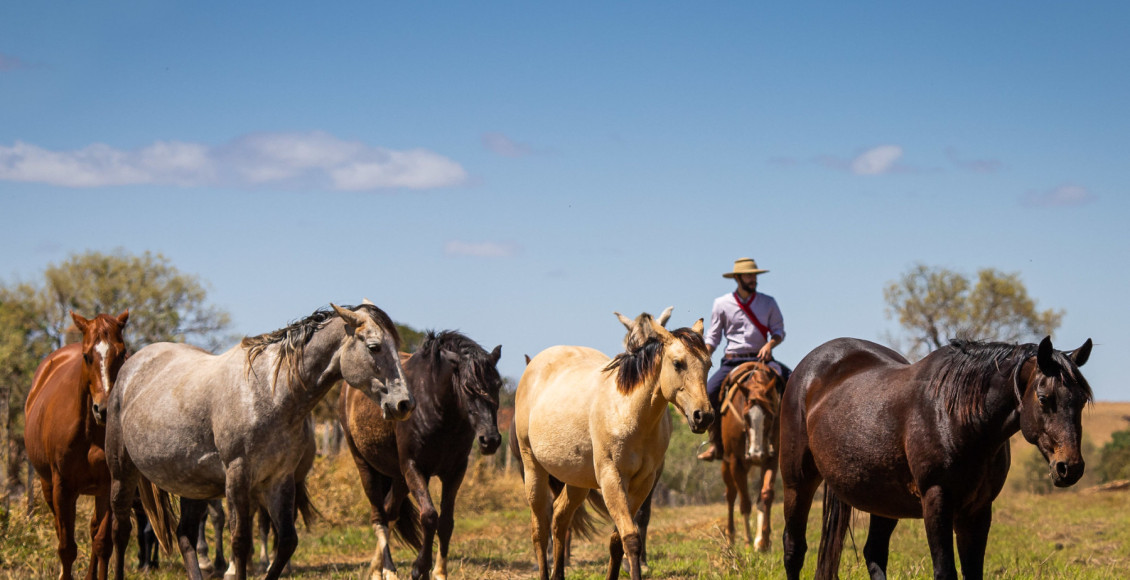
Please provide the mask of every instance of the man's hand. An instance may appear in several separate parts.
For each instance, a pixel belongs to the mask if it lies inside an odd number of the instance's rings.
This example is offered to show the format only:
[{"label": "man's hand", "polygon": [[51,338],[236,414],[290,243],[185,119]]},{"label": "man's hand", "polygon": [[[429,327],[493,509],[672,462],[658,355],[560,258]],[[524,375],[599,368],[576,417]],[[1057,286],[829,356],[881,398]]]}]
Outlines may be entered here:
[{"label": "man's hand", "polygon": [[762,346],[757,355],[759,360],[766,363],[772,360],[772,356],[773,340],[771,340]]}]

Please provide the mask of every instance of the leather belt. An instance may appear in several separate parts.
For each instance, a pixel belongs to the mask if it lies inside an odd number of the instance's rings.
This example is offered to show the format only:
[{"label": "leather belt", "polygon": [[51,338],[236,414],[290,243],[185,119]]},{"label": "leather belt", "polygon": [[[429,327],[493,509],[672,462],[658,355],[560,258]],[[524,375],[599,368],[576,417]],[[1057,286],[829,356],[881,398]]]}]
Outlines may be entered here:
[{"label": "leather belt", "polygon": [[723,360],[746,359],[757,359],[757,353],[736,353],[732,354],[728,353],[723,355]]}]

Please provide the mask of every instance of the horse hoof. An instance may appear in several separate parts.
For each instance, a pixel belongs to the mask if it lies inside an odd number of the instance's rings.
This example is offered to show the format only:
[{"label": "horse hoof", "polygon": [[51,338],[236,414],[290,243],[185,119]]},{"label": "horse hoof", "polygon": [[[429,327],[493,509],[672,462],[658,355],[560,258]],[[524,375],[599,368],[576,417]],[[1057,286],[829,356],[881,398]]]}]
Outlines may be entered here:
[{"label": "horse hoof", "polygon": [[399,580],[398,576],[396,572],[391,570],[383,570],[378,580]]}]

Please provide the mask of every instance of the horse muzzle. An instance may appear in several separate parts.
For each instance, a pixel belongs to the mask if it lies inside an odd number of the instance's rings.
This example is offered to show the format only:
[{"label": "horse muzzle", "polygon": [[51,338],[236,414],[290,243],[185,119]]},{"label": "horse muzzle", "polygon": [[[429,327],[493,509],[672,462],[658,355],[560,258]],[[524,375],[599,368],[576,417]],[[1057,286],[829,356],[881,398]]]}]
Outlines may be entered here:
[{"label": "horse muzzle", "polygon": [[491,434],[483,435],[478,435],[478,441],[482,455],[492,455],[497,451],[501,444],[501,435],[496,432]]},{"label": "horse muzzle", "polygon": [[95,423],[100,426],[104,426],[106,424],[107,412],[107,406],[96,403],[92,405],[92,413]]},{"label": "horse muzzle", "polygon": [[382,413],[382,418],[386,420],[402,421],[409,418],[416,405],[414,400],[407,392],[403,397],[397,398],[391,395],[385,396],[381,405]]},{"label": "horse muzzle", "polygon": [[1085,463],[1082,459],[1076,462],[1055,461],[1050,464],[1052,481],[1056,487],[1068,487],[1076,483],[1082,476],[1085,470]]},{"label": "horse muzzle", "polygon": [[707,411],[695,410],[687,416],[688,424],[693,433],[698,434],[705,432],[709,426],[714,420],[714,415],[712,411]]}]

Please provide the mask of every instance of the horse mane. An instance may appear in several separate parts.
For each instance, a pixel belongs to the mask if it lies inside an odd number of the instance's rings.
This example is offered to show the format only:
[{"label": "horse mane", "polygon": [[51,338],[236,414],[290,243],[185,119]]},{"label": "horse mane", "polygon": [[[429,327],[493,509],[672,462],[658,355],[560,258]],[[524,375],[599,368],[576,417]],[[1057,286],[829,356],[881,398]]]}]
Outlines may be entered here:
[{"label": "horse mane", "polygon": [[[274,370],[274,378],[276,383],[284,362],[288,369],[288,374],[291,378],[300,377],[300,367],[305,347],[312,338],[316,331],[326,326],[334,319],[341,317],[331,307],[321,307],[310,315],[283,328],[256,336],[243,338],[239,345],[246,350],[248,368],[270,345],[280,344],[280,354]],[[387,314],[377,306],[370,304],[363,304],[359,306],[340,306],[348,310],[364,310],[380,325],[383,330],[392,334],[395,346],[399,351],[401,339],[395,325]]]},{"label": "horse mane", "polygon": [[[653,380],[658,372],[664,349],[663,341],[653,334],[647,338],[645,342],[614,357],[602,372],[616,371],[616,388],[621,394],[628,395],[640,386]],[[703,336],[686,327],[671,331],[672,335],[694,354],[705,357],[707,352]]]},{"label": "horse mane", "polygon": [[494,368],[490,353],[473,340],[457,331],[448,330],[437,333],[429,330],[414,356],[418,356],[427,361],[433,384],[438,384],[434,376],[442,364],[442,351],[447,350],[457,353],[461,361],[453,381],[454,386],[466,394],[484,399],[498,406],[498,394],[487,391],[481,386],[488,381],[483,380],[484,375]]},{"label": "horse mane", "polygon": [[[946,346],[936,351],[930,358],[938,358],[925,388],[945,403],[946,411],[963,423],[967,423],[982,412],[986,393],[995,379],[1003,376],[1015,381],[1025,360],[1036,355],[1038,348],[1035,344],[1014,344],[954,339]],[[1059,364],[1083,390],[1088,401],[1094,397],[1091,389],[1076,367],[1065,355],[1057,351],[1053,355]]]}]

